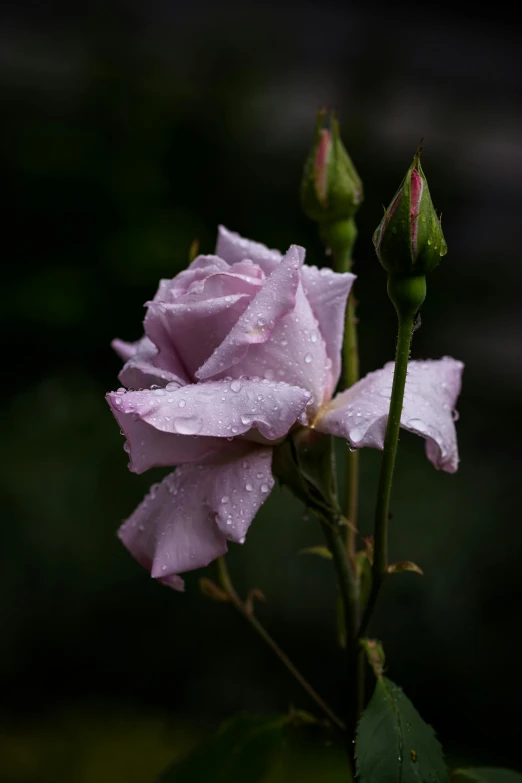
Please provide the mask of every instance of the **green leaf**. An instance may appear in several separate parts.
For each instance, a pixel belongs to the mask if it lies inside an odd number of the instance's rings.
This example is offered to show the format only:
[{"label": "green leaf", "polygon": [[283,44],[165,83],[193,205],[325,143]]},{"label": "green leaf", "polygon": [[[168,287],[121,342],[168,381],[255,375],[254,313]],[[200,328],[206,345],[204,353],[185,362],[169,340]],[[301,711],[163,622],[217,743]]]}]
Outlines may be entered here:
[{"label": "green leaf", "polygon": [[456,769],[451,775],[451,779],[452,783],[522,783],[522,774],[514,771],[502,768],[483,768]]},{"label": "green leaf", "polygon": [[257,783],[263,779],[272,766],[283,743],[283,727],[292,719],[288,716],[255,716],[239,715],[226,722],[214,737],[194,750],[190,755],[168,768],[159,779],[158,783],[203,783],[207,781],[215,783]]},{"label": "green leaf", "polygon": [[448,783],[448,774],[444,761],[441,747],[432,728],[424,722],[418,713],[399,687],[385,677],[378,679],[373,696],[358,725],[356,741],[356,763],[357,775],[360,783]]}]

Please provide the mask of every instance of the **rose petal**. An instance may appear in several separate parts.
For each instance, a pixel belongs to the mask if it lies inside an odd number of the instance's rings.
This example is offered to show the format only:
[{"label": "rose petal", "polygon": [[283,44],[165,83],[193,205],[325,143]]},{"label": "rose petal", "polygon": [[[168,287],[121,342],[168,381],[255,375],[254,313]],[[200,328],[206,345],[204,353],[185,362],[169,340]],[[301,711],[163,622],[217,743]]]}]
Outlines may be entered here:
[{"label": "rose petal", "polygon": [[[401,424],[403,428],[420,435],[426,439],[426,454],[435,467],[451,473],[456,472],[458,465],[458,452],[454,419],[454,408],[461,386],[462,363],[449,357],[438,360],[409,362]],[[383,449],[393,377],[394,363],[388,363],[384,368],[368,375],[352,387],[338,395],[320,415],[314,424],[318,430],[347,438],[355,448],[368,446]]]},{"label": "rose petal", "polygon": [[139,340],[135,342],[126,342],[118,338],[114,339],[111,343],[111,346],[121,359],[125,362],[137,354],[147,354],[154,355],[157,351],[156,347],[148,337],[144,336]]},{"label": "rose petal", "polygon": [[280,379],[291,385],[307,389],[313,394],[313,401],[306,413],[313,417],[322,404],[323,398],[330,399],[333,387],[330,362],[326,354],[326,346],[315,317],[300,283],[296,295],[296,304],[293,311],[279,319],[267,342],[250,345],[246,354],[237,364],[229,368],[223,373],[237,378],[243,376],[252,377],[261,375],[266,379]]},{"label": "rose petal", "polygon": [[138,474],[155,467],[170,467],[187,463],[200,462],[214,456],[219,452],[225,452],[233,445],[224,438],[209,437],[203,438],[184,435],[177,435],[159,430],[153,426],[141,420],[134,414],[129,415],[120,410],[120,405],[117,401],[119,395],[113,395],[109,402],[111,409],[121,428],[126,438],[125,449],[129,455],[129,470]]},{"label": "rose petal", "polygon": [[119,423],[128,439],[133,441],[133,425],[140,420],[163,432],[179,435],[194,435],[227,438],[245,433],[254,428],[270,441],[284,436],[303,412],[311,398],[310,391],[281,382],[277,383],[258,380],[224,380],[173,388],[137,391],[123,393],[113,392],[106,396],[113,412],[118,412]]},{"label": "rose petal", "polygon": [[339,379],[341,368],[341,353],[344,333],[346,302],[356,276],[350,273],[336,273],[327,267],[320,269],[314,266],[304,265],[301,271],[304,290],[313,312],[318,321],[320,331],[325,341],[327,354],[332,363],[332,393]]},{"label": "rose petal", "polygon": [[119,380],[125,387],[133,389],[140,389],[150,387],[154,385],[161,386],[165,386],[169,383],[176,383],[184,386],[187,382],[186,375],[182,369],[179,375],[155,366],[153,363],[141,359],[131,358],[126,363],[118,375]]},{"label": "rose petal", "polygon": [[227,551],[226,539],[217,527],[212,510],[202,502],[203,471],[179,468],[160,483],[152,486],[149,493],[127,521],[120,527],[118,534],[122,542],[137,561],[144,567],[151,570],[151,576],[178,589],[183,589],[183,581],[177,574],[205,566]]},{"label": "rose petal", "polygon": [[158,367],[158,349],[148,337],[145,336],[135,343],[127,343],[118,339],[112,341],[111,346],[126,362],[118,377],[121,383],[128,388],[140,388],[149,387],[153,385],[164,386],[172,382],[184,385],[188,382],[188,377],[176,353],[171,350],[164,363],[165,367]]},{"label": "rose petal", "polygon": [[205,479],[201,491],[204,501],[215,511],[215,520],[220,530],[228,539],[237,543],[243,543],[250,524],[259,508],[268,497],[274,485],[274,479],[271,471],[272,449],[264,447],[252,448],[248,443],[248,452],[244,448],[239,456],[215,467],[209,465],[204,470]]},{"label": "rose petal", "polygon": [[145,567],[151,569],[152,576],[179,589],[181,580],[177,574],[204,566],[227,551],[226,539],[243,543],[248,528],[257,511],[269,494],[274,482],[271,472],[271,448],[251,448],[248,444],[242,444],[241,453],[226,462],[203,466],[185,466],[178,469],[152,488],[149,494],[120,529],[119,536],[134,557]]},{"label": "rose petal", "polygon": [[172,303],[150,302],[145,320],[145,330],[159,347],[158,363],[164,364],[172,353],[179,353],[190,377],[194,377],[197,370],[223,341],[227,336],[251,301],[252,297],[246,294],[235,294],[209,299],[198,300],[195,296],[191,302],[184,301]]},{"label": "rose petal", "polygon": [[270,249],[263,244],[241,237],[238,233],[230,231],[223,226],[218,226],[218,236],[216,248],[216,253],[220,258],[224,259],[230,264],[234,264],[245,259],[250,259],[262,269],[266,275],[270,275],[279,264],[282,258],[282,254],[277,250]]},{"label": "rose petal", "polygon": [[153,301],[173,302],[186,293],[190,286],[195,282],[199,280],[203,280],[210,275],[228,271],[228,263],[215,255],[201,255],[194,259],[188,268],[180,272],[172,279],[161,279]]},{"label": "rose petal", "polygon": [[196,373],[197,377],[202,380],[223,372],[240,361],[246,354],[250,345],[268,342],[277,323],[283,316],[295,309],[296,295],[299,282],[299,270],[304,258],[304,249],[292,246],[257,294],[224,340]]}]

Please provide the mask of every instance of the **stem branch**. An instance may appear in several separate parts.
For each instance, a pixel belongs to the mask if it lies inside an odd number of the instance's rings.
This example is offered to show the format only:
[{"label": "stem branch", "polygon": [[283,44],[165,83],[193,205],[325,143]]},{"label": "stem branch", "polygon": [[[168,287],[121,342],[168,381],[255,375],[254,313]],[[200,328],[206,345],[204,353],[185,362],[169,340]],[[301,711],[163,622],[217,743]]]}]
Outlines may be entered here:
[{"label": "stem branch", "polygon": [[218,557],[217,562],[219,583],[233,605],[276,655],[287,669],[311,698],[337,728],[344,731],[346,726],[336,715],[295,666],[288,657],[244,603],[237,593],[232,583],[224,557]]}]

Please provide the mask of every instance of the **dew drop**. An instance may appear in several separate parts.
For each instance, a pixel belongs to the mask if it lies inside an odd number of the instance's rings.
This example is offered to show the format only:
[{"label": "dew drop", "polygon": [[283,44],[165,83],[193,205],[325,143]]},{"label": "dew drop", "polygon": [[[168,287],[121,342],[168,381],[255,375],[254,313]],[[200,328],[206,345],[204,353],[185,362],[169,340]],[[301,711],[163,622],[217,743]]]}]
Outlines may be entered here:
[{"label": "dew drop", "polygon": [[174,423],[175,431],[180,434],[187,435],[192,435],[198,433],[202,428],[202,420],[195,416],[189,416],[187,417],[182,417],[175,419]]},{"label": "dew drop", "polygon": [[234,380],[231,384],[230,389],[234,392],[236,393],[240,391],[241,387],[241,382],[238,380]]},{"label": "dew drop", "polygon": [[182,399],[182,400],[179,401],[178,405],[180,408],[184,408],[186,404],[186,401]]},{"label": "dew drop", "polygon": [[260,488],[262,493],[268,493],[269,489],[269,488],[268,484],[264,483],[262,483]]},{"label": "dew drop", "polygon": [[304,357],[304,362],[308,364],[312,362],[312,355],[309,353],[307,353]]},{"label": "dew drop", "polygon": [[252,484],[248,483],[245,486],[245,490],[249,492],[253,491],[253,488]]}]

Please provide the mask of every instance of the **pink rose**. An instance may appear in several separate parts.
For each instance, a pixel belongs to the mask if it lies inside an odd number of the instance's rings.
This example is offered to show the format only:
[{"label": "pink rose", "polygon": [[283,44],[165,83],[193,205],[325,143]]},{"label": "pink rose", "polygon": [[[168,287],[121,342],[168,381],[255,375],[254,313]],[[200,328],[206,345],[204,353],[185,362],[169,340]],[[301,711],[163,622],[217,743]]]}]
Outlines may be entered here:
[{"label": "pink rose", "polygon": [[[200,256],[172,280],[162,280],[153,301],[149,302],[144,323],[146,336],[133,345],[116,339],[112,345],[126,362],[118,378],[129,390],[121,389],[106,396],[125,437],[132,471],[140,473],[154,466],[179,466],[151,491],[118,532],[123,543],[153,577],[177,589],[184,589],[180,574],[206,565],[227,551],[227,540],[243,543],[251,521],[275,484],[271,471],[272,447],[295,426],[307,426],[348,439],[354,447],[383,447],[394,364],[388,364],[332,399],[340,375],[345,306],[355,275],[303,265],[305,250],[292,245],[285,256],[220,227],[215,255]],[[460,389],[461,363],[445,356],[441,361],[410,362],[401,426],[426,438],[426,454],[436,467],[454,473],[458,460],[453,410]]]}]

